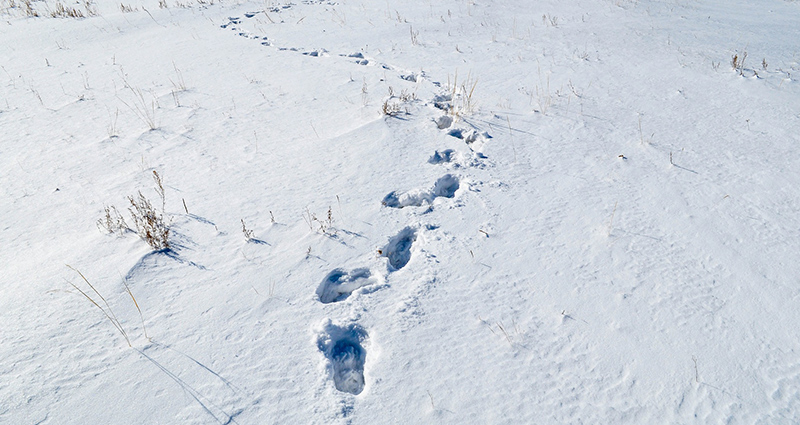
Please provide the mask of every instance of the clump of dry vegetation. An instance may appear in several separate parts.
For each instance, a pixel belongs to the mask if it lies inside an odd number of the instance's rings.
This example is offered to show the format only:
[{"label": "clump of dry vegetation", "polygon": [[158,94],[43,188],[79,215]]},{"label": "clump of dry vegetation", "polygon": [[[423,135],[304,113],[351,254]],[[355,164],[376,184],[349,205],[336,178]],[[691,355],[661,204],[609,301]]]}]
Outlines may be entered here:
[{"label": "clump of dry vegetation", "polygon": [[84,18],[85,16],[81,10],[67,6],[59,2],[57,2],[54,10],[50,14],[51,17],[56,18],[68,18],[66,17],[75,18]]},{"label": "clump of dry vegetation", "polygon": [[408,107],[403,108],[403,106],[417,100],[416,93],[403,89],[399,95],[395,94],[394,90],[390,85],[388,96],[383,103],[381,109],[381,114],[394,117],[404,112],[409,115]]},{"label": "clump of dry vegetation", "polygon": [[113,205],[105,207],[105,216],[97,222],[98,227],[110,234],[124,234],[133,230],[137,235],[151,246],[154,250],[164,250],[170,248],[170,221],[165,218],[165,193],[161,176],[153,170],[153,177],[156,184],[155,189],[161,200],[161,211],[154,207],[149,199],[140,190],[137,196],[127,196],[130,205],[128,209],[134,224],[134,229],[130,228],[123,217]]},{"label": "clump of dry vegetation", "polygon": [[740,74],[738,75],[743,75],[745,63],[747,56],[747,52],[744,50],[740,58],[739,54],[734,54],[731,60],[731,65],[734,70]]},{"label": "clump of dry vegetation", "polygon": [[465,80],[459,83],[457,71],[452,81],[448,78],[448,86],[450,98],[450,103],[448,113],[454,117],[459,118],[474,111],[476,105],[473,98],[473,95],[478,82],[477,79],[473,80],[470,73]]},{"label": "clump of dry vegetation", "polygon": [[337,232],[333,225],[334,219],[331,206],[329,207],[325,218],[321,219],[316,216],[316,214],[312,213],[306,208],[303,217],[304,221],[308,224],[311,230],[327,236],[335,236]]}]

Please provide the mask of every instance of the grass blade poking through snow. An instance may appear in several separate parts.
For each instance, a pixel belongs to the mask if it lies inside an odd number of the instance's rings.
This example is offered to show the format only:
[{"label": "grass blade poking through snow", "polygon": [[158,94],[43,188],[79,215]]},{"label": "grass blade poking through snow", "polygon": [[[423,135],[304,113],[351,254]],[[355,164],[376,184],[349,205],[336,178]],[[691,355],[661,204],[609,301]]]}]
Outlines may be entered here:
[{"label": "grass blade poking through snow", "polygon": [[68,265],[67,267],[78,273],[83,280],[94,292],[102,300],[106,307],[105,309],[101,306],[85,292],[71,282],[66,281],[77,290],[93,304],[104,313],[104,314],[124,337],[129,347],[131,347],[130,339],[105,299],[88,280],[80,271]]},{"label": "grass blade poking through snow", "polygon": [[123,283],[127,292],[131,298],[136,308],[139,313],[142,324],[144,334],[146,339],[150,340],[150,338],[147,334],[142,312],[134,296],[130,290],[128,285],[126,279],[123,279]]}]

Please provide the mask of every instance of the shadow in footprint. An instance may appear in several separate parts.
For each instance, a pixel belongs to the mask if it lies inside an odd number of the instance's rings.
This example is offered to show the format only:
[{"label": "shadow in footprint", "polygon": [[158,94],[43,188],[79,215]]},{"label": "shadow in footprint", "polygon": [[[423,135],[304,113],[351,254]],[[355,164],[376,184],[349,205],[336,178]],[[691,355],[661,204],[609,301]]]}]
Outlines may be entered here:
[{"label": "shadow in footprint", "polygon": [[465,130],[461,129],[454,128],[449,131],[448,134],[449,135],[456,138],[460,139],[464,139],[465,135],[464,137]]},{"label": "shadow in footprint", "polygon": [[368,336],[365,330],[357,324],[352,324],[345,326],[336,326],[328,320],[317,340],[318,347],[329,361],[335,387],[339,391],[357,395],[361,393],[365,387],[364,368],[366,357],[366,350],[361,346]]},{"label": "shadow in footprint", "polygon": [[434,186],[433,193],[435,197],[441,197],[452,198],[455,196],[455,192],[459,189],[459,182],[458,178],[450,174],[447,174],[437,180]]},{"label": "shadow in footprint", "polygon": [[418,189],[400,193],[394,191],[386,195],[382,201],[383,205],[393,208],[402,208],[410,206],[420,206],[432,203],[436,197],[443,197],[452,198],[459,187],[459,178],[450,174],[446,174],[436,181],[432,190],[424,190]]},{"label": "shadow in footprint", "polygon": [[323,280],[320,284],[316,292],[321,302],[326,304],[341,301],[349,297],[352,292],[360,288],[377,282],[377,279],[373,278],[369,269],[365,268],[359,268],[349,271],[338,268],[330,272]]},{"label": "shadow in footprint", "polygon": [[411,248],[417,237],[417,230],[412,227],[406,227],[393,237],[389,241],[385,247],[380,252],[382,256],[387,258],[391,269],[395,271],[400,269],[407,265],[411,257]]}]

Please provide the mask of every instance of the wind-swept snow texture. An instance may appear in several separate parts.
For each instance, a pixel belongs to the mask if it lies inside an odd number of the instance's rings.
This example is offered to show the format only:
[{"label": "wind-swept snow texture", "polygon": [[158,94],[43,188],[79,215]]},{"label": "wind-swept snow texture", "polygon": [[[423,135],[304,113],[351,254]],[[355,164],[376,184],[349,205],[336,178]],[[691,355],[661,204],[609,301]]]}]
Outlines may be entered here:
[{"label": "wind-swept snow texture", "polygon": [[[797,424],[800,419],[800,2],[781,0],[513,0],[299,1],[97,0],[86,2],[0,1],[0,424],[22,424]],[[149,205],[150,218],[168,225],[169,248],[155,251],[134,232],[129,197]]]}]

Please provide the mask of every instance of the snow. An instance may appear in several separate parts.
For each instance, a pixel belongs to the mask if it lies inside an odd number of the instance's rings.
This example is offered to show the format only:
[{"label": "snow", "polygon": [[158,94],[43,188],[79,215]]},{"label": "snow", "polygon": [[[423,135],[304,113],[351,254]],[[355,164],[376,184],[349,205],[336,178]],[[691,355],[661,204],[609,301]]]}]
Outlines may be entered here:
[{"label": "snow", "polygon": [[[797,150],[800,125],[800,2],[781,0],[582,0],[577,2],[470,0],[379,2],[343,0],[200,2],[149,1],[108,2],[60,4],[83,12],[85,18],[51,17],[57,1],[32,1],[33,18],[21,2],[0,1],[0,218],[0,326],[0,422],[12,424],[311,423],[759,423],[800,423],[800,262],[800,155]],[[105,208],[112,205],[131,228],[130,197],[145,196],[169,226],[170,249],[155,249],[131,230],[106,231]],[[154,170],[163,181],[163,207]]]}]

